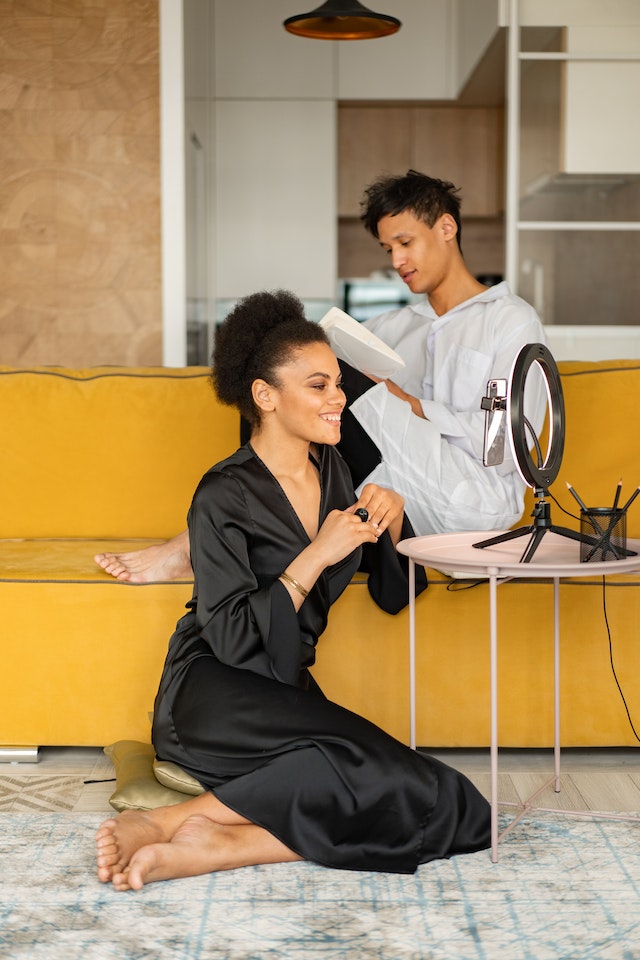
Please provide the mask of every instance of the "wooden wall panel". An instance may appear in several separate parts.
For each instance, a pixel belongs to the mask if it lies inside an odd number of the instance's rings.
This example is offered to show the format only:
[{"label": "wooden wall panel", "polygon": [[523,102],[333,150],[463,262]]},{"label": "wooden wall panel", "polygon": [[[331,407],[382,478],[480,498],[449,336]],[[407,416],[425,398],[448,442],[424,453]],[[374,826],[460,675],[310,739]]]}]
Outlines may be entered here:
[{"label": "wooden wall panel", "polygon": [[338,109],[338,208],[340,217],[359,217],[361,210],[360,204],[364,187],[383,174],[405,173],[410,165],[411,149],[412,115],[410,108],[388,106],[380,107],[362,106],[352,107],[345,104]]},{"label": "wooden wall panel", "polygon": [[0,359],[5,363],[83,365],[114,363],[135,365],[162,363],[159,98],[159,29],[157,0],[0,0]]}]

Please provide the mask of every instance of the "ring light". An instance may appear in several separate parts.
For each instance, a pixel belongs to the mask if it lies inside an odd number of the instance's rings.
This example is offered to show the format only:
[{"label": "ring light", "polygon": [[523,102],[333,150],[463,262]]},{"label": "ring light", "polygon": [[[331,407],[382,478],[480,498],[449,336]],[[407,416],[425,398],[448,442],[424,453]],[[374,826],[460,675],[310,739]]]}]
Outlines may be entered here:
[{"label": "ring light", "polygon": [[[520,474],[527,485],[535,489],[541,488],[546,490],[557,477],[563,458],[565,429],[565,411],[561,380],[552,354],[544,344],[534,343],[523,347],[515,360],[509,383],[507,401],[509,436],[514,458]],[[532,439],[524,411],[524,395],[527,376],[531,367],[536,362],[544,376],[550,415],[549,444],[544,464],[535,464],[529,448]]]},{"label": "ring light", "polygon": [[[489,381],[487,397],[483,398],[481,406],[486,412],[484,463],[489,467],[503,461],[503,451],[498,457],[487,450],[487,438],[496,435],[496,431],[488,428],[489,418],[497,412],[506,411],[507,427],[511,449],[519,474],[527,485],[533,489],[537,498],[532,515],[534,523],[474,544],[478,548],[484,548],[527,535],[531,537],[520,562],[529,562],[545,533],[550,531],[575,540],[591,543],[593,539],[571,529],[554,525],[551,520],[549,503],[545,499],[548,488],[558,475],[564,450],[565,424],[564,402],[561,381],[554,358],[546,346],[538,343],[524,345],[516,357],[506,390],[506,397],[497,396],[494,392],[497,384],[505,381]],[[549,411],[549,443],[546,455],[543,461],[537,437],[525,414],[524,399],[527,376],[534,362],[543,374]],[[535,464],[528,445],[534,445],[539,461]]]}]

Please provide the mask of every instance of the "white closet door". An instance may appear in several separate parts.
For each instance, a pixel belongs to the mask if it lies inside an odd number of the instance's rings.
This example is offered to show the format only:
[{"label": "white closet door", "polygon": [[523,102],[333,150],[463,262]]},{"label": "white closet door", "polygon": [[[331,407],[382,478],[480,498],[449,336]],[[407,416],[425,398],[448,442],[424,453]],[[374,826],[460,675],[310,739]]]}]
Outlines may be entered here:
[{"label": "white closet door", "polygon": [[331,298],[335,295],[337,232],[335,105],[332,101],[292,101],[218,101],[216,105],[216,205],[217,276],[216,289],[218,298],[231,299],[263,289],[287,288],[303,298]]}]

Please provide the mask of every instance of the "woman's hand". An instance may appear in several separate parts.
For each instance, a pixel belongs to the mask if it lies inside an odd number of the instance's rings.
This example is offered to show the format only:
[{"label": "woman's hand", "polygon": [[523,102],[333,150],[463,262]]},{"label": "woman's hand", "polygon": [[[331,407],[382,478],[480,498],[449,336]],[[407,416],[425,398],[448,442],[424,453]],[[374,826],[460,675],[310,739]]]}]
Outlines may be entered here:
[{"label": "woman's hand", "polygon": [[313,542],[313,547],[318,550],[324,561],[324,567],[329,566],[339,562],[364,543],[369,542],[375,543],[382,532],[370,518],[364,522],[361,517],[355,514],[356,507],[364,505],[357,503],[344,511],[334,510],[328,514]]},{"label": "woman's hand", "polygon": [[401,533],[404,510],[404,500],[402,496],[388,488],[381,487],[375,484],[366,484],[363,489],[357,502],[352,509],[365,508],[369,516],[369,521],[378,530],[378,536],[388,529],[394,545],[398,542]]},{"label": "woman's hand", "polygon": [[[400,538],[403,519],[404,499],[395,491],[372,484],[366,484],[358,501],[344,511],[334,510],[329,513],[314,539],[287,567],[286,573],[304,587],[305,593],[310,590],[318,577],[325,568],[339,562],[365,543],[375,543],[384,531],[388,530],[395,546]],[[288,591],[295,609],[300,610],[304,597],[298,588],[285,581],[284,586]],[[365,522],[355,511],[362,508],[367,511],[368,517]]]},{"label": "woman's hand", "polygon": [[358,505],[354,505],[344,511],[334,510],[329,513],[312,542],[289,564],[286,570],[287,575],[303,587],[304,593],[289,580],[284,579],[283,584],[288,591],[296,611],[300,609],[305,595],[309,592],[324,569],[339,562],[366,542],[375,543],[380,535],[379,529],[369,520],[365,522],[354,513]]}]

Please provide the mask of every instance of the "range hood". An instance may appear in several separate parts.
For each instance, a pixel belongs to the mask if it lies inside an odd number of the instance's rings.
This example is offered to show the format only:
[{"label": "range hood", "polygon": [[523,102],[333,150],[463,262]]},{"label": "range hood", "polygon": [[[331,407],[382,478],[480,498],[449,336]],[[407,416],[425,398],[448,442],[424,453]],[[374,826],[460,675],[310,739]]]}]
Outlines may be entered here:
[{"label": "range hood", "polygon": [[558,172],[554,174],[544,174],[522,186],[520,206],[520,217],[524,220],[601,221],[640,221],[640,175],[635,175]]}]

